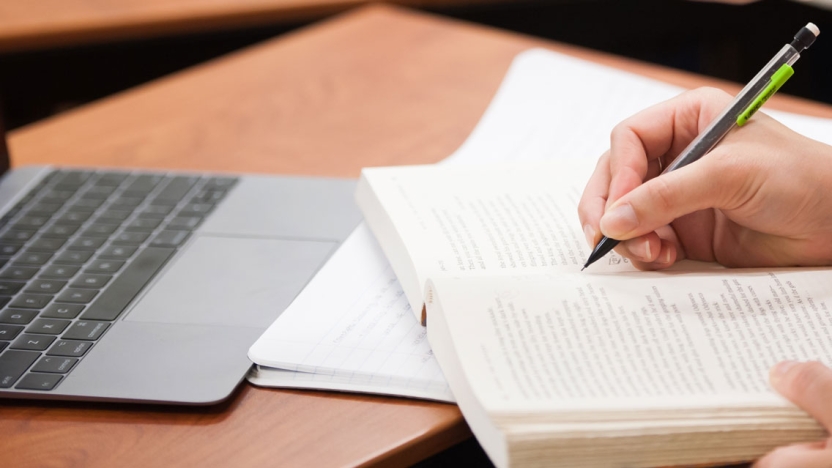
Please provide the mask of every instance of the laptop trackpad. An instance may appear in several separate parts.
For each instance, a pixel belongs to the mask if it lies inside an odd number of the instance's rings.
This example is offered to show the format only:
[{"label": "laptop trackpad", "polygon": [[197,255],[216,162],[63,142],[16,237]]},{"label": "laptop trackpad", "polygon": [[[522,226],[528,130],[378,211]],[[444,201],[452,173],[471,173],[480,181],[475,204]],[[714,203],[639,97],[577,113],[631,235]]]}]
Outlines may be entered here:
[{"label": "laptop trackpad", "polygon": [[201,236],[192,241],[173,261],[126,316],[128,321],[186,324],[209,324],[265,328],[269,326],[290,303],[336,247],[336,242],[254,238],[236,238]]}]

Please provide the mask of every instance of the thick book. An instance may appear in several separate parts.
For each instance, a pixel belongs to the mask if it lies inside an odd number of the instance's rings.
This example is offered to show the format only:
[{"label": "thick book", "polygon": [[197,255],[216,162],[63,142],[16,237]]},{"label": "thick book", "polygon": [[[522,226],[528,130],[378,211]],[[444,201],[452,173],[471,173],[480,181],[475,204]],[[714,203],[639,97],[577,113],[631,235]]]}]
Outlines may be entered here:
[{"label": "thick book", "polygon": [[624,258],[611,254],[581,273],[588,251],[577,215],[577,203],[592,164],[557,162],[485,165],[370,168],[363,170],[356,197],[367,221],[398,278],[414,312],[426,324],[428,340],[466,420],[496,466],[658,466],[736,462],[754,459],[775,447],[794,442],[818,440],[826,433],[812,418],[774,392],[768,384],[768,368],[783,359],[832,361],[832,270],[817,268],[789,269],[725,269],[713,264],[685,261],[664,272],[637,272]]}]

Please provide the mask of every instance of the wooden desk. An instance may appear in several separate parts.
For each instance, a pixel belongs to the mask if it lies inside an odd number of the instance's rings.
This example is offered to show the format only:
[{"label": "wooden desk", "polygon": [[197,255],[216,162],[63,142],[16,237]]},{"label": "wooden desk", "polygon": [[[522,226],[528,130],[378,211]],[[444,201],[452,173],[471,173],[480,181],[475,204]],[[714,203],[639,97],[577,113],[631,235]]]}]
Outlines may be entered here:
[{"label": "wooden desk", "polygon": [[[388,7],[366,8],[15,131],[9,141],[15,165],[48,163],[347,176],[357,176],[362,166],[437,162],[460,146],[485,109],[515,54],[531,46],[543,46],[689,87],[712,83],[736,92],[737,86],[610,56]],[[426,457],[470,436],[456,406],[398,399],[314,392],[258,389],[245,384],[227,404],[212,408],[148,407],[121,405],[0,402],[0,459],[5,466],[143,467],[148,466],[337,466],[367,464],[404,465]],[[772,107],[832,117],[831,107],[778,95],[771,100]]]},{"label": "wooden desk", "polygon": [[[142,38],[173,34],[306,21],[312,20],[379,0],[97,0],[8,0],[0,3],[0,52],[4,52],[107,41],[115,39]],[[422,7],[443,6],[456,6],[478,3],[492,3],[499,0],[386,0],[396,4]]]}]

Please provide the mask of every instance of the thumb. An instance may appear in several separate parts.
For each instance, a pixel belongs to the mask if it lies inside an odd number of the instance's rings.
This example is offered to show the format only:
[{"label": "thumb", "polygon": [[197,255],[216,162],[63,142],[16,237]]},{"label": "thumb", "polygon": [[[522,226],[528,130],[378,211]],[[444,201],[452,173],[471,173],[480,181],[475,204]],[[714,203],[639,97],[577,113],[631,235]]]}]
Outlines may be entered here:
[{"label": "thumb", "polygon": [[701,160],[677,170],[653,178],[624,195],[608,208],[600,220],[600,229],[603,234],[613,239],[622,240],[633,238],[652,232],[682,216],[704,209],[723,207],[730,200],[734,198],[731,189],[736,190],[738,186],[731,184],[732,171],[719,170],[719,165],[713,162],[713,154]]},{"label": "thumb", "polygon": [[772,385],[778,392],[801,408],[817,420],[828,430],[832,427],[832,406],[830,402],[832,398],[832,371],[818,361],[806,362],[784,361],[771,368],[770,375],[770,381]]}]

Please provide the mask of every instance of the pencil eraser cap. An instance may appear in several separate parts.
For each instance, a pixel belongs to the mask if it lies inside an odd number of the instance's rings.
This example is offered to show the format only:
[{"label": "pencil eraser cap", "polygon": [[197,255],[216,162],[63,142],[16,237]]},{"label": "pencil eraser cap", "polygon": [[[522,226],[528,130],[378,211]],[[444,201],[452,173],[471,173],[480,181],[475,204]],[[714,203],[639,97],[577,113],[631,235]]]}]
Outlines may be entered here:
[{"label": "pencil eraser cap", "polygon": [[791,44],[799,53],[811,46],[820,33],[819,29],[814,23],[808,23],[805,27],[801,28],[795,36],[793,41]]}]

